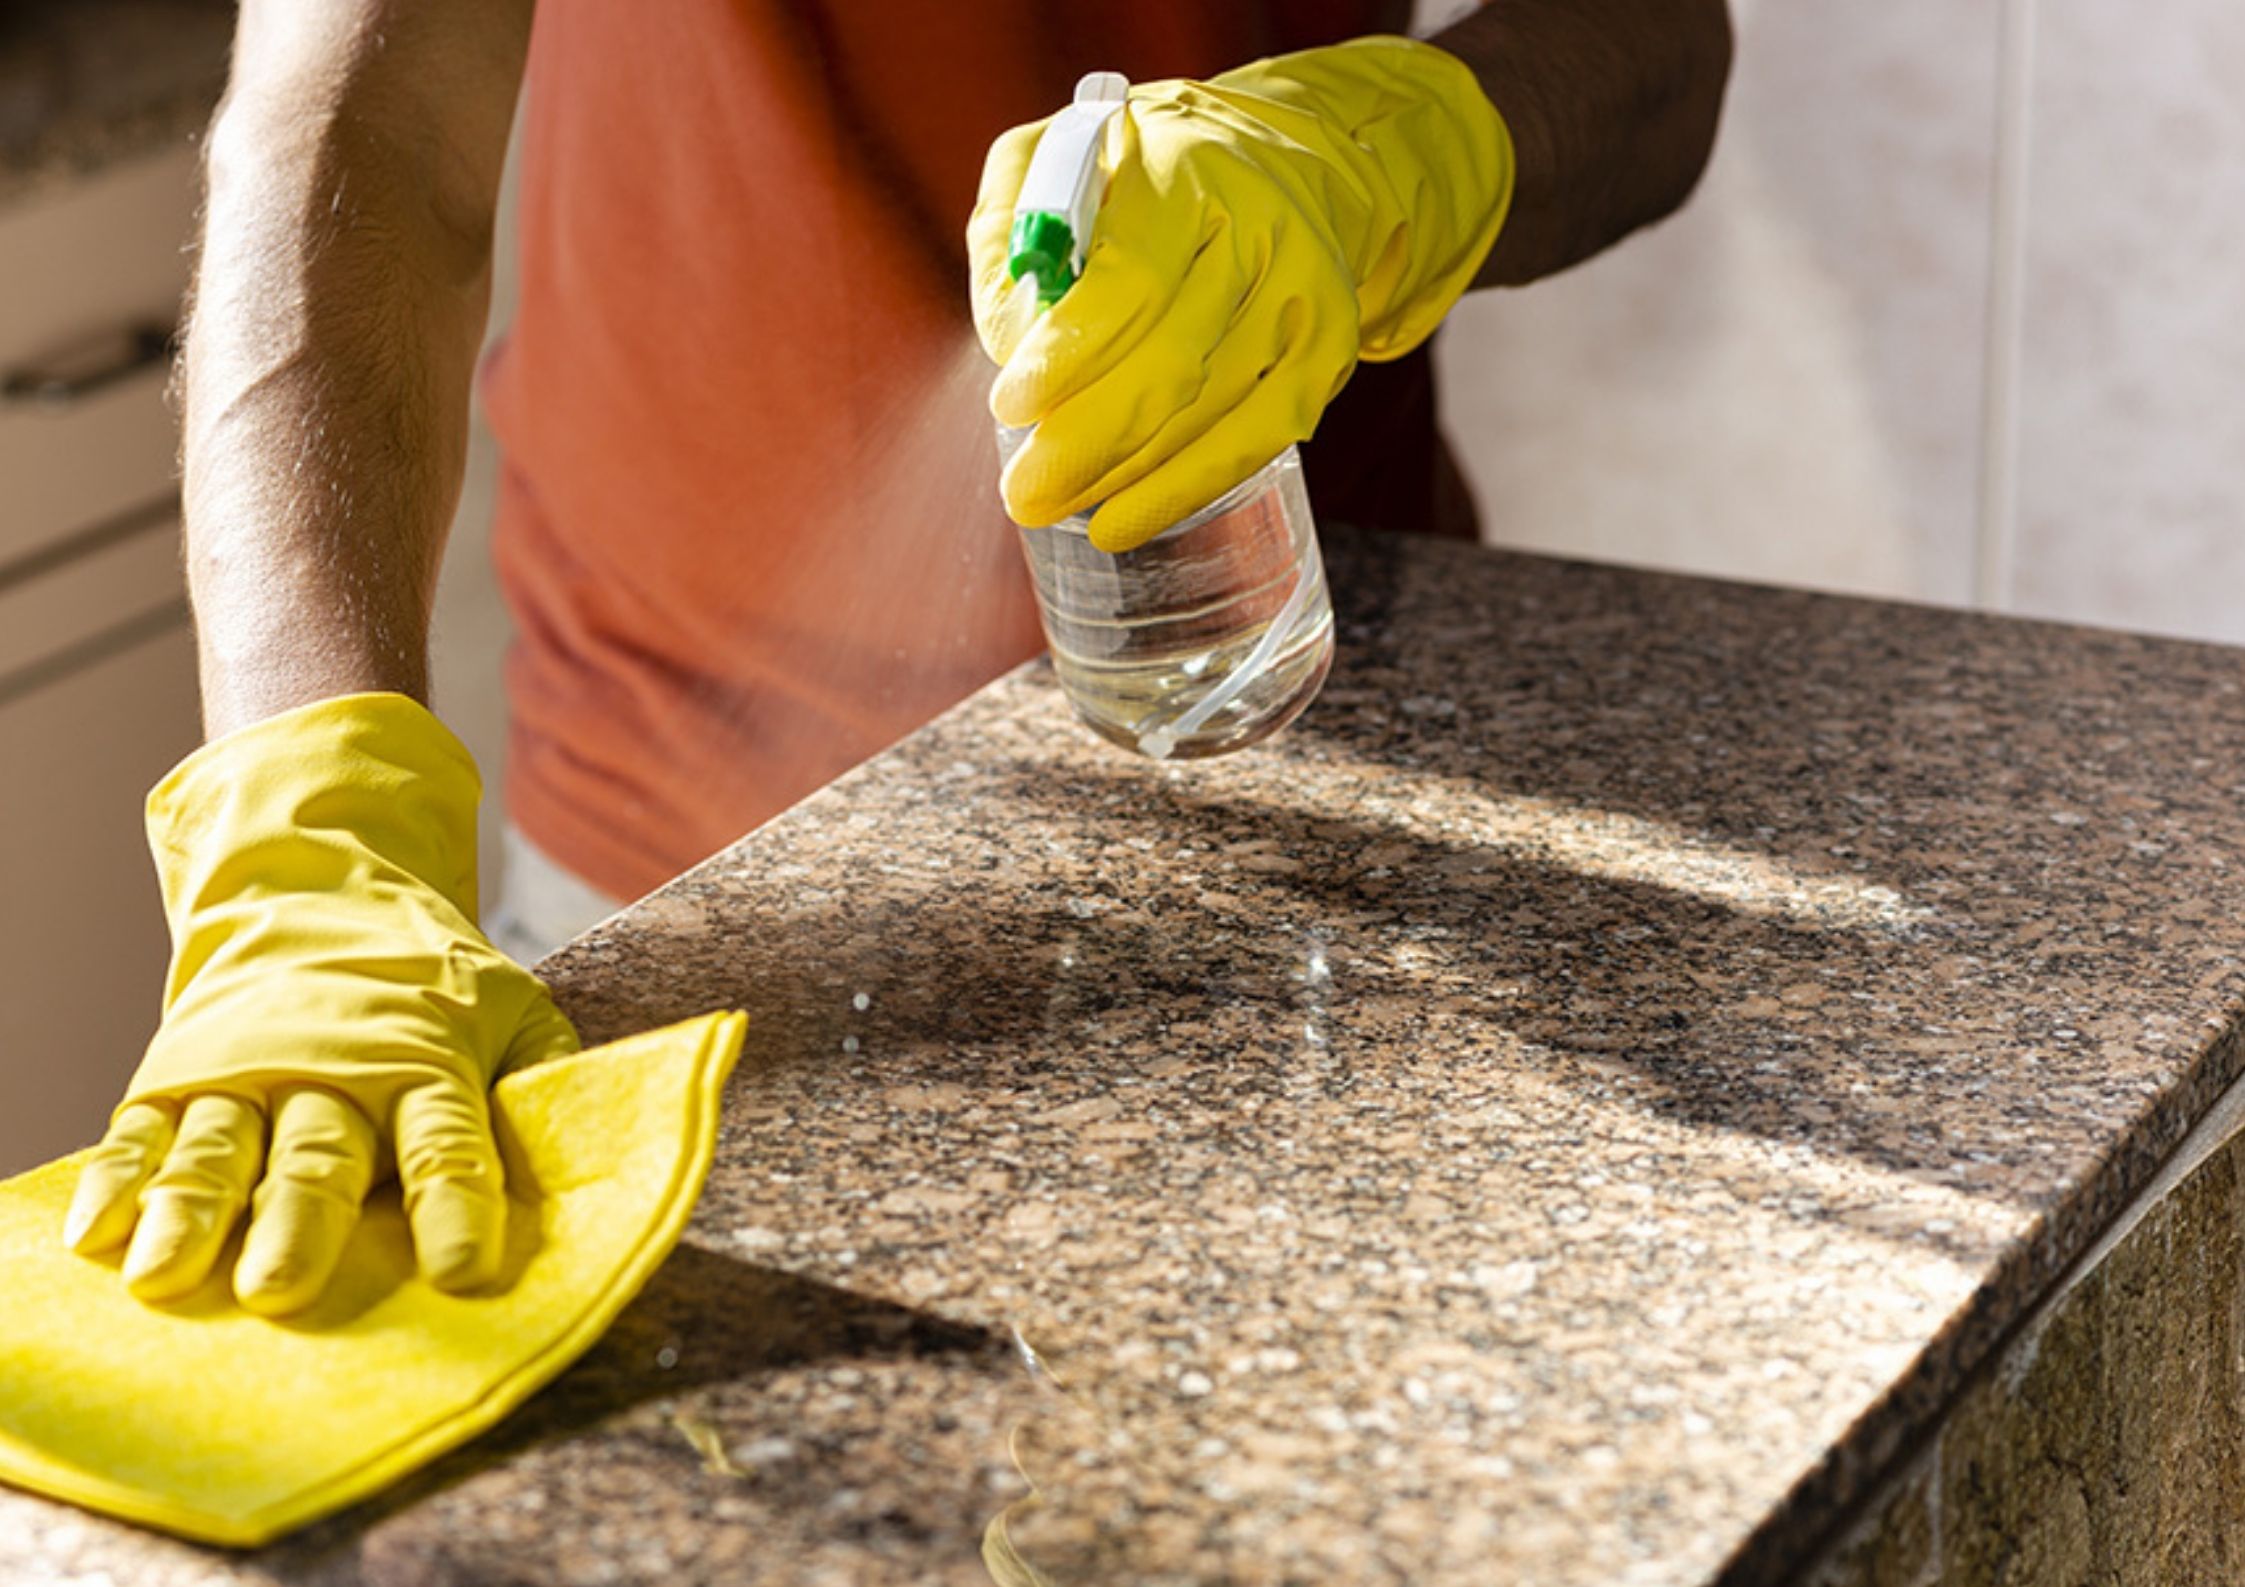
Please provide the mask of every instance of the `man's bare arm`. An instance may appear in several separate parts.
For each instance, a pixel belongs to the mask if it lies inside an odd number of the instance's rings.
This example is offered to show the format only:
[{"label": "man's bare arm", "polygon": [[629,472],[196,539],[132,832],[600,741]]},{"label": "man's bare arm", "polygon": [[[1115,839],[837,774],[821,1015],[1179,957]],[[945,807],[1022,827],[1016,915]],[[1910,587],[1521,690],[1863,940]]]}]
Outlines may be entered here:
[{"label": "man's bare arm", "polygon": [[505,146],[525,60],[532,0],[244,0],[229,91],[210,132],[201,258],[184,359],[183,486],[189,579],[197,620],[206,731],[214,736],[312,700],[354,691],[391,690],[425,699],[427,618],[463,468],[472,373],[488,307],[492,232]]},{"label": "man's bare arm", "polygon": [[1517,180],[1511,211],[1475,285],[1520,285],[1568,267],[1676,209],[1693,189],[1710,153],[1731,57],[1731,29],[1724,0],[1492,0],[1430,40],[1468,63],[1507,124],[1515,145]]}]

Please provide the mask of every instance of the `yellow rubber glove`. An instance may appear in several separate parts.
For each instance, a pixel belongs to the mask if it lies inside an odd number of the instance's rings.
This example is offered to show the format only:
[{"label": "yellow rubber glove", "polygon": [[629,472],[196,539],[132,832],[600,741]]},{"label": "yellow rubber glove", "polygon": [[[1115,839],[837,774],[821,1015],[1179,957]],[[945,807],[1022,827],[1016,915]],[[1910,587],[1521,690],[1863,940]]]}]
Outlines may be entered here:
[{"label": "yellow rubber glove", "polygon": [[1467,66],[1443,50],[1405,38],[1375,37],[1258,62],[1204,82],[1168,81],[1136,86],[1107,129],[1108,186],[1079,280],[1033,324],[1022,319],[1006,267],[1012,212],[1042,124],[1009,131],[991,148],[968,233],[975,319],[986,349],[1002,366],[990,399],[1001,424],[1036,428],[1003,474],[1005,505],[1018,523],[1042,527],[1094,506],[1090,538],[1104,551],[1128,550],[1215,498],[1311,431],[1358,361],[1395,359],[1425,340],[1470,282],[1494,241],[1512,195],[1513,157],[1508,131]]},{"label": "yellow rubber glove", "polygon": [[185,1295],[207,1277],[246,1205],[254,1210],[232,1281],[243,1306],[266,1315],[296,1310],[316,1298],[334,1270],[368,1189],[391,1170],[399,1175],[421,1272],[440,1289],[469,1289],[495,1275],[502,1255],[505,1202],[485,1093],[500,1071],[577,1050],[576,1036],[539,981],[492,947],[476,928],[475,819],[480,782],[470,754],[432,714],[405,696],[367,693],[306,705],[213,741],[181,763],[150,794],[146,818],[174,946],[161,1026],[76,1189],[63,1237],[74,1250],[99,1253],[129,1241],[122,1276],[133,1295],[152,1302]]}]

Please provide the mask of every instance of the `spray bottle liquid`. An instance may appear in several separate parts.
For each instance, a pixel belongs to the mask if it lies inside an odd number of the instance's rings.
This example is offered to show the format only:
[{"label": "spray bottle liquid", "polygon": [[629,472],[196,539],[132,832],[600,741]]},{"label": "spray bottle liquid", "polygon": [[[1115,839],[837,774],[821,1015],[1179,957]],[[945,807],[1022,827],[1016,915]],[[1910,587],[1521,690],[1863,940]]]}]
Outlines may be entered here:
[{"label": "spray bottle liquid", "polygon": [[[1213,757],[1252,744],[1285,726],[1313,699],[1331,666],[1334,622],[1297,449],[1291,446],[1241,484],[1133,551],[1109,555],[1090,544],[1087,514],[1020,533],[1056,672],[1075,713],[1100,736],[1156,759]],[[1009,264],[1019,304],[1034,296],[1033,312],[1054,303],[1080,275],[1105,183],[1100,155],[1106,121],[1122,107],[1128,84],[1118,73],[1094,73],[1079,81],[1072,104],[1055,117],[1039,141],[1015,209]],[[1000,428],[1000,450],[1008,460],[1031,433]]]}]

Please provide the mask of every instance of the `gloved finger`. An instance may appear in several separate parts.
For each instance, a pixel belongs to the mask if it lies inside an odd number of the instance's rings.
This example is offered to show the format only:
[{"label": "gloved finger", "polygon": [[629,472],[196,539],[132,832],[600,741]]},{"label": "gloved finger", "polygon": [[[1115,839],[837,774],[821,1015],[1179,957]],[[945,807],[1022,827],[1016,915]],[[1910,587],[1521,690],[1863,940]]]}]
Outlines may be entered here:
[{"label": "gloved finger", "polygon": [[[1000,482],[1009,513],[1025,525],[1051,524],[1114,497],[1169,462],[1240,406],[1263,383],[1298,384],[1316,393],[1319,412],[1353,367],[1357,319],[1353,293],[1336,277],[1321,302],[1311,300],[1312,286],[1289,297],[1258,288],[1257,261],[1236,254],[1237,240],[1225,235],[1211,242],[1165,321],[1105,375],[1047,415],[1013,456]],[[1238,480],[1207,480],[1194,506],[1213,500]]]},{"label": "gloved finger", "polygon": [[1207,211],[1191,188],[1166,181],[1158,184],[1138,156],[1138,132],[1131,112],[1109,120],[1110,149],[1121,147],[1080,279],[1035,322],[1006,361],[991,389],[990,410],[999,423],[1018,428],[1036,424],[1054,407],[1107,372],[1164,319],[1208,239],[1229,222]]},{"label": "gloved finger", "polygon": [[473,1288],[496,1277],[503,1253],[506,1207],[501,1166],[491,1128],[486,1093],[461,1081],[449,1079],[408,1090],[398,1101],[394,1123],[398,1170],[421,1274],[436,1288],[451,1291]]},{"label": "gloved finger", "polygon": [[1034,327],[1044,306],[1035,279],[1024,278],[1008,282],[997,289],[998,295],[986,310],[978,310],[978,329],[986,354],[1001,367],[1007,363]]},{"label": "gloved finger", "polygon": [[1325,406],[1353,368],[1353,355],[1338,360],[1330,347],[1284,360],[1213,426],[1135,483],[1113,494],[1094,511],[1087,532],[1096,549],[1117,553],[1135,548],[1236,486],[1294,442],[1308,438]]},{"label": "gloved finger", "polygon": [[[1249,295],[1255,282],[1232,252],[1229,236],[1218,236],[1195,262],[1165,319],[1102,376],[1048,412],[1009,462],[1000,484],[1009,516],[1031,528],[1052,524],[1100,500],[1146,472],[1158,458],[1127,468],[1158,435],[1166,438],[1170,452],[1205,429],[1250,387],[1268,359],[1263,351],[1244,352],[1233,329],[1243,315],[1254,317]],[[1212,386],[1219,406],[1187,434],[1171,436],[1176,420],[1208,395]]]},{"label": "gloved finger", "polygon": [[566,1056],[580,1050],[580,1042],[573,1026],[549,997],[541,996],[534,1000],[521,1021],[502,1061],[499,1072],[505,1074],[551,1059]]},{"label": "gloved finger", "polygon": [[298,1310],[315,1300],[328,1283],[343,1252],[373,1178],[379,1143],[374,1125],[356,1105],[333,1093],[310,1086],[283,1091],[275,1107],[265,1173],[254,1195],[252,1220],[233,1274],[234,1293],[245,1310],[271,1316]]},{"label": "gloved finger", "polygon": [[248,1198],[263,1156],[264,1120],[256,1108],[234,1097],[213,1094],[195,1097],[186,1105],[164,1163],[142,1191],[139,1217],[123,1263],[122,1276],[128,1291],[142,1301],[172,1300],[193,1291],[207,1277]]},{"label": "gloved finger", "polygon": [[970,273],[970,297],[976,329],[986,352],[998,364],[1005,364],[1023,326],[1008,310],[1014,284],[1009,272],[1013,210],[1035,148],[1050,118],[1012,129],[998,137],[988,152],[966,234]]},{"label": "gloved finger", "polygon": [[63,1239],[66,1247],[82,1254],[94,1254],[114,1248],[129,1238],[138,1214],[138,1197],[143,1186],[161,1165],[175,1135],[174,1113],[169,1107],[141,1101],[121,1108],[82,1168],[64,1224]]}]

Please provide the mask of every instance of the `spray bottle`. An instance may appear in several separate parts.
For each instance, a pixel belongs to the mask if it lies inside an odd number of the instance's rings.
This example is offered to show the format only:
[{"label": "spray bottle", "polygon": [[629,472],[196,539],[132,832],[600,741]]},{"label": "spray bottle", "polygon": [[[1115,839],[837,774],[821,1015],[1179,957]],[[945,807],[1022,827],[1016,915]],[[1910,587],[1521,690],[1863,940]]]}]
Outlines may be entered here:
[{"label": "spray bottle", "polygon": [[[1334,622],[1297,450],[1291,446],[1241,484],[1133,551],[1110,555],[1091,546],[1088,513],[1021,534],[1057,676],[1076,714],[1099,735],[1158,760],[1219,755],[1263,739],[1289,723],[1314,698],[1331,664]],[[1107,178],[1100,156],[1108,119],[1123,107],[1128,84],[1118,73],[1093,73],[1078,82],[1073,102],[1050,121],[1033,155],[1014,213],[1009,268],[1025,312],[1038,312],[1056,302],[1081,275]],[[1030,432],[1000,429],[1001,451],[1009,460]]]}]

